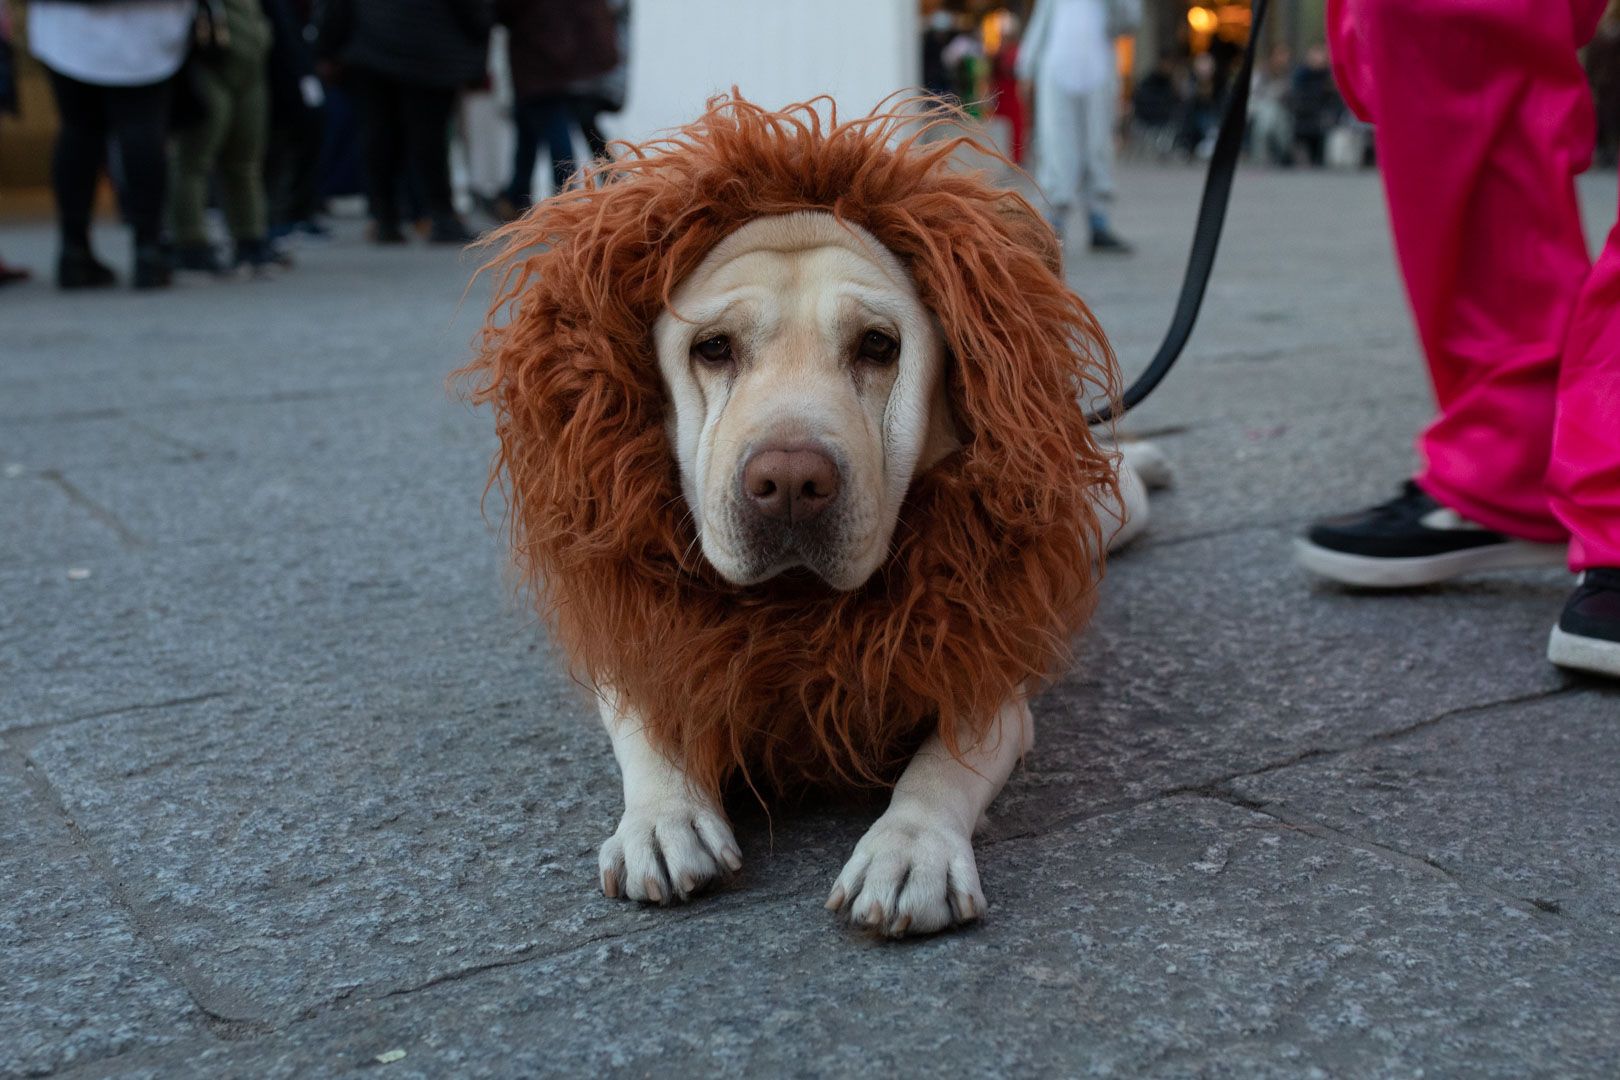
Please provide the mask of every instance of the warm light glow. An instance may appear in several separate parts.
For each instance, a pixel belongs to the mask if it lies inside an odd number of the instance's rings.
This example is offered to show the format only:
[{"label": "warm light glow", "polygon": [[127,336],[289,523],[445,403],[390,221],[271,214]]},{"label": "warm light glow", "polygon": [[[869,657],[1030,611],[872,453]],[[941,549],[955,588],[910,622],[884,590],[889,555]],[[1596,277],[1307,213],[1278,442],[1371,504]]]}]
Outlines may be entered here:
[{"label": "warm light glow", "polygon": [[1187,13],[1187,20],[1192,30],[1199,33],[1213,33],[1219,25],[1219,18],[1215,12],[1207,7],[1190,7]]},{"label": "warm light glow", "polygon": [[999,52],[1011,28],[1013,17],[1007,9],[999,9],[984,17],[981,27],[981,35],[987,53],[993,55]]}]

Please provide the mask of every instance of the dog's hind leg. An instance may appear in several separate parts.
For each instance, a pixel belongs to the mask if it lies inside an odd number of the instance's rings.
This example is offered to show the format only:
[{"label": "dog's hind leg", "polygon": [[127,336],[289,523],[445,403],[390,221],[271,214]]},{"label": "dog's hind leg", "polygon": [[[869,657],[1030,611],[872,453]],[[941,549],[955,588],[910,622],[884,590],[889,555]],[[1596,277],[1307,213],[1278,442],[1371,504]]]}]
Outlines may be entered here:
[{"label": "dog's hind leg", "polygon": [[685,901],[710,882],[742,867],[741,854],[722,810],[714,800],[691,785],[681,769],[648,741],[642,720],[630,710],[621,708],[611,690],[598,690],[601,718],[610,736],[623,781],[624,812],[617,829],[599,851],[600,884],[605,895],[661,904]]},{"label": "dog's hind leg", "polygon": [[986,909],[972,847],[972,836],[984,813],[1033,739],[1033,722],[1027,705],[1021,698],[1004,704],[982,742],[953,758],[937,734],[930,737],[908,765],[895,788],[889,808],[858,843],[827,901],[828,909],[844,913],[854,925],[891,936],[932,932],[977,919]]}]

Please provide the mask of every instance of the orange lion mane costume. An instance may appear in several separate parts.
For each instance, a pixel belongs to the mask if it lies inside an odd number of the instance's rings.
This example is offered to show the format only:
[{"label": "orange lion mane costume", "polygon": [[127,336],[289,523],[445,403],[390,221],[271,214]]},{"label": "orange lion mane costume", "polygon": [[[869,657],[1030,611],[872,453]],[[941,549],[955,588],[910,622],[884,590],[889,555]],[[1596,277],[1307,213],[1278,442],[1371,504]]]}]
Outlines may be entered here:
[{"label": "orange lion mane costume", "polygon": [[[1095,503],[1117,484],[1112,464],[1093,437],[1078,402],[1114,393],[1113,358],[1092,314],[1055,271],[1053,234],[1024,199],[948,165],[962,139],[920,142],[914,115],[881,112],[843,123],[811,102],[772,112],[732,95],[668,139],[633,147],[497,234],[499,285],[475,358],[462,372],[474,402],[493,405],[500,444],[491,482],[505,491],[515,562],[580,680],[613,688],[693,782],[716,795],[737,772],[779,791],[809,783],[888,783],[928,733],[937,730],[953,753],[977,742],[1007,698],[1030,690],[1066,665],[1070,639],[1090,615],[1105,544]],[[964,446],[913,480],[885,563],[862,588],[844,594],[792,574],[744,589],[723,581],[701,555],[665,428],[668,407],[650,331],[678,285],[723,238],[755,217],[818,209],[866,228],[908,267],[948,346],[947,397]]]}]

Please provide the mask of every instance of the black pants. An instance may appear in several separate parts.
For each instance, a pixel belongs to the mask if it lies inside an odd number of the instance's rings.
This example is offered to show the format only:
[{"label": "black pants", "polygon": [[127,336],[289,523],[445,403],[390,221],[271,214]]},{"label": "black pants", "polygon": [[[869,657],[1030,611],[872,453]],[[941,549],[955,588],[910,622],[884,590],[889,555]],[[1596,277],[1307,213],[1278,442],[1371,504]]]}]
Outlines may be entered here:
[{"label": "black pants", "polygon": [[456,89],[405,82],[373,71],[355,72],[366,158],[367,190],[370,217],[381,226],[397,226],[401,223],[400,200],[402,175],[407,179],[405,188],[421,200],[423,210],[436,221],[454,219],[449,164],[450,121],[456,98]]},{"label": "black pants", "polygon": [[269,217],[272,228],[284,228],[312,220],[320,214],[324,206],[319,189],[321,158],[325,129],[324,109],[303,108],[284,122],[271,128],[265,163],[265,181],[269,202]]},{"label": "black pants", "polygon": [[109,142],[117,149],[116,168],[122,209],[139,245],[157,244],[161,237],[167,171],[166,142],[171,90],[169,81],[134,87],[92,85],[52,71],[49,75],[61,121],[52,160],[52,176],[63,248],[87,248],[96,187],[107,158]]}]

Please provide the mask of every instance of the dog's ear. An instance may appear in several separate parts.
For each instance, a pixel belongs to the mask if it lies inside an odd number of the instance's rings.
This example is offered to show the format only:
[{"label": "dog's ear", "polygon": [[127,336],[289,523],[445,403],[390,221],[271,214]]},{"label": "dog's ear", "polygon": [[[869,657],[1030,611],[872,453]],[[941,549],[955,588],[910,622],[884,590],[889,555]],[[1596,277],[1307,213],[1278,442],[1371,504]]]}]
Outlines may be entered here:
[{"label": "dog's ear", "polygon": [[1024,197],[1010,190],[998,201],[996,209],[1014,240],[1039,255],[1043,263],[1055,274],[1061,278],[1063,273],[1061,244],[1051,226]]}]

